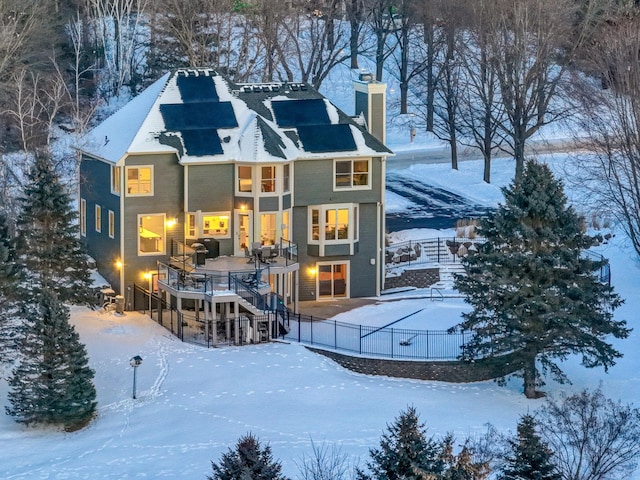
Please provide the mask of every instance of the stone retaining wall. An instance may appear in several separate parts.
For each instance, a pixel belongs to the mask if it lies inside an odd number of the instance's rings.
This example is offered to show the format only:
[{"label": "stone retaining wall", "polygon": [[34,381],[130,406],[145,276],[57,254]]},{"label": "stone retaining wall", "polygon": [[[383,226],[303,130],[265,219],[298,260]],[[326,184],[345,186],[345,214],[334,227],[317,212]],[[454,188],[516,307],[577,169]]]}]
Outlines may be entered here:
[{"label": "stone retaining wall", "polygon": [[410,269],[404,270],[400,276],[385,277],[385,289],[390,289],[409,286],[420,288],[426,288],[436,283],[440,280],[439,269],[431,267],[431,268]]},{"label": "stone retaining wall", "polygon": [[485,359],[472,362],[454,361],[424,361],[402,360],[355,357],[331,351],[308,347],[311,351],[325,356],[333,360],[345,368],[355,372],[370,375],[374,375],[413,379],[442,381],[454,383],[466,383],[482,381],[503,377],[521,369],[522,365],[513,359],[513,355],[504,356],[499,359]]}]

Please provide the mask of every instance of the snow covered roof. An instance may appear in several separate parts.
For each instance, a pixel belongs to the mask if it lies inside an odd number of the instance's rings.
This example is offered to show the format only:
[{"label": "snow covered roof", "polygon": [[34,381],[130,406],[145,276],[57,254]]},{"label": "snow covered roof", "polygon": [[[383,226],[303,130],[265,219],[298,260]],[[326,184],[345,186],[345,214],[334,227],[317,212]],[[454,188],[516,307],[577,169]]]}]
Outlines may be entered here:
[{"label": "snow covered roof", "polygon": [[176,70],[162,77],[130,102],[88,133],[83,139],[80,148],[83,152],[116,164],[128,154],[177,153],[181,163],[186,164],[238,161],[260,163],[319,158],[388,155],[390,150],[309,85],[298,83],[235,84],[211,69]]}]

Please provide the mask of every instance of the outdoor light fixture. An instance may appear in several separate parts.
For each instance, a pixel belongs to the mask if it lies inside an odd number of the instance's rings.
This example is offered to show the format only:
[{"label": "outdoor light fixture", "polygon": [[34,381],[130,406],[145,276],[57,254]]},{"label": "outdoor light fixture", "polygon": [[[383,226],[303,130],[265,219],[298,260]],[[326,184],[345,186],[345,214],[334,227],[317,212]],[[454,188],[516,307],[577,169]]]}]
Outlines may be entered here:
[{"label": "outdoor light fixture", "polygon": [[169,228],[173,228],[177,223],[177,218],[171,218],[166,221],[166,226]]},{"label": "outdoor light fixture", "polygon": [[136,400],[136,377],[137,367],[141,365],[143,361],[142,356],[141,358],[138,354],[130,359],[130,364],[133,368],[133,394],[132,398]]},{"label": "outdoor light fixture", "polygon": [[308,270],[309,275],[315,276],[313,275],[315,275],[317,271],[316,268],[312,267],[311,266]]},{"label": "outdoor light fixture", "polygon": [[117,260],[115,264],[117,269],[121,269],[123,266],[123,264],[121,260]]},{"label": "outdoor light fixture", "polygon": [[151,279],[152,275],[150,271],[149,273],[148,271],[143,274],[143,278],[147,280]]}]

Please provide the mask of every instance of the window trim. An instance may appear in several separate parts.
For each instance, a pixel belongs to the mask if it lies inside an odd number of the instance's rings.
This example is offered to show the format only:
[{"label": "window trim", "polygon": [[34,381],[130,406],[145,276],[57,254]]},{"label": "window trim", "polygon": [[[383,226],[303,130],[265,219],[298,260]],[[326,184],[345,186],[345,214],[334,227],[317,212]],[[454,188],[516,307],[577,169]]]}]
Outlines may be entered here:
[{"label": "window trim", "polygon": [[283,194],[291,193],[291,179],[292,163],[284,163],[282,166],[282,188]]},{"label": "window trim", "polygon": [[[324,246],[329,245],[343,245],[348,244],[352,246],[353,251],[353,244],[358,242],[359,237],[358,226],[360,225],[358,204],[354,203],[342,203],[340,204],[331,204],[313,205],[308,207],[308,236],[307,243],[313,245],[320,245],[321,256],[324,256]],[[332,210],[342,210],[347,208],[349,217],[347,227],[347,239],[331,239],[327,240],[325,234],[326,212]],[[313,211],[318,209],[318,239],[314,241],[313,236],[314,225],[313,220]]]},{"label": "window trim", "polygon": [[111,210],[108,210],[108,234],[109,238],[115,238],[115,212]]},{"label": "window trim", "polygon": [[95,231],[98,233],[101,233],[102,214],[102,210],[100,205],[96,204],[95,206],[94,213],[95,213],[94,220]]},{"label": "window trim", "polygon": [[[166,213],[146,213],[144,214],[138,214],[137,217],[136,231],[138,231],[137,238],[137,256],[156,256],[165,255],[166,251]],[[148,217],[146,216],[152,217],[157,216],[162,218],[163,231],[162,236],[162,247],[161,251],[157,252],[142,252],[140,246],[140,232],[139,232],[141,217]]]},{"label": "window trim", "polygon": [[[349,159],[339,158],[334,160],[333,165],[333,191],[358,190],[372,190],[372,158],[357,158]],[[350,162],[351,169],[349,174],[350,178],[350,186],[337,186],[337,164],[340,162]],[[355,162],[367,162],[367,185],[353,185],[354,171],[354,166]]]},{"label": "window trim", "polygon": [[[127,197],[143,197],[154,196],[155,187],[154,184],[154,165],[133,165],[125,167],[125,188]],[[129,178],[128,174],[129,170],[134,169],[141,169],[144,168],[150,168],[150,193],[129,193]]]}]

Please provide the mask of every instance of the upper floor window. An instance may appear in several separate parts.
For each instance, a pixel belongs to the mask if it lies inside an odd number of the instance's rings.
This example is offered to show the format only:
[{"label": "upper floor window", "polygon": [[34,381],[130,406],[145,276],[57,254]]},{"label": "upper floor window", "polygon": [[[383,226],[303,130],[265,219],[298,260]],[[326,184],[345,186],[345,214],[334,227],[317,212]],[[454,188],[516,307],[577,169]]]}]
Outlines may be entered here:
[{"label": "upper floor window", "polygon": [[261,172],[261,192],[266,193],[275,193],[276,189],[276,167],[273,165],[269,166],[263,166],[260,168]]},{"label": "upper floor window", "polygon": [[138,237],[138,251],[139,255],[159,254],[164,254],[165,248],[165,214],[146,214],[144,215],[138,215],[139,232]]},{"label": "upper floor window", "polygon": [[110,238],[114,238],[115,236],[115,214],[112,210],[108,210],[108,234]]},{"label": "upper floor window", "polygon": [[113,194],[120,195],[121,191],[121,168],[116,166],[111,166],[111,193]]},{"label": "upper floor window", "polygon": [[370,175],[371,165],[369,160],[335,160],[335,189],[370,188]]},{"label": "upper floor window", "polygon": [[290,164],[284,164],[283,167],[283,192],[289,192],[291,188],[290,181]]},{"label": "upper floor window", "polygon": [[153,195],[153,166],[140,166],[136,167],[126,167],[127,181],[126,190],[128,196],[149,196]]},{"label": "upper floor window", "polygon": [[79,221],[80,219],[80,233],[82,237],[86,236],[86,219],[87,221],[86,200],[84,199],[80,199],[80,210],[79,217],[80,215]]},{"label": "upper floor window", "polygon": [[95,231],[97,232],[101,232],[101,208],[99,205],[95,205]]},{"label": "upper floor window", "polygon": [[348,243],[358,240],[358,213],[357,206],[352,204],[344,204],[342,205],[329,205],[310,207],[310,239],[309,243]]},{"label": "upper floor window", "polygon": [[238,183],[237,187],[239,192],[244,193],[252,193],[252,166],[237,166],[238,178]]}]

